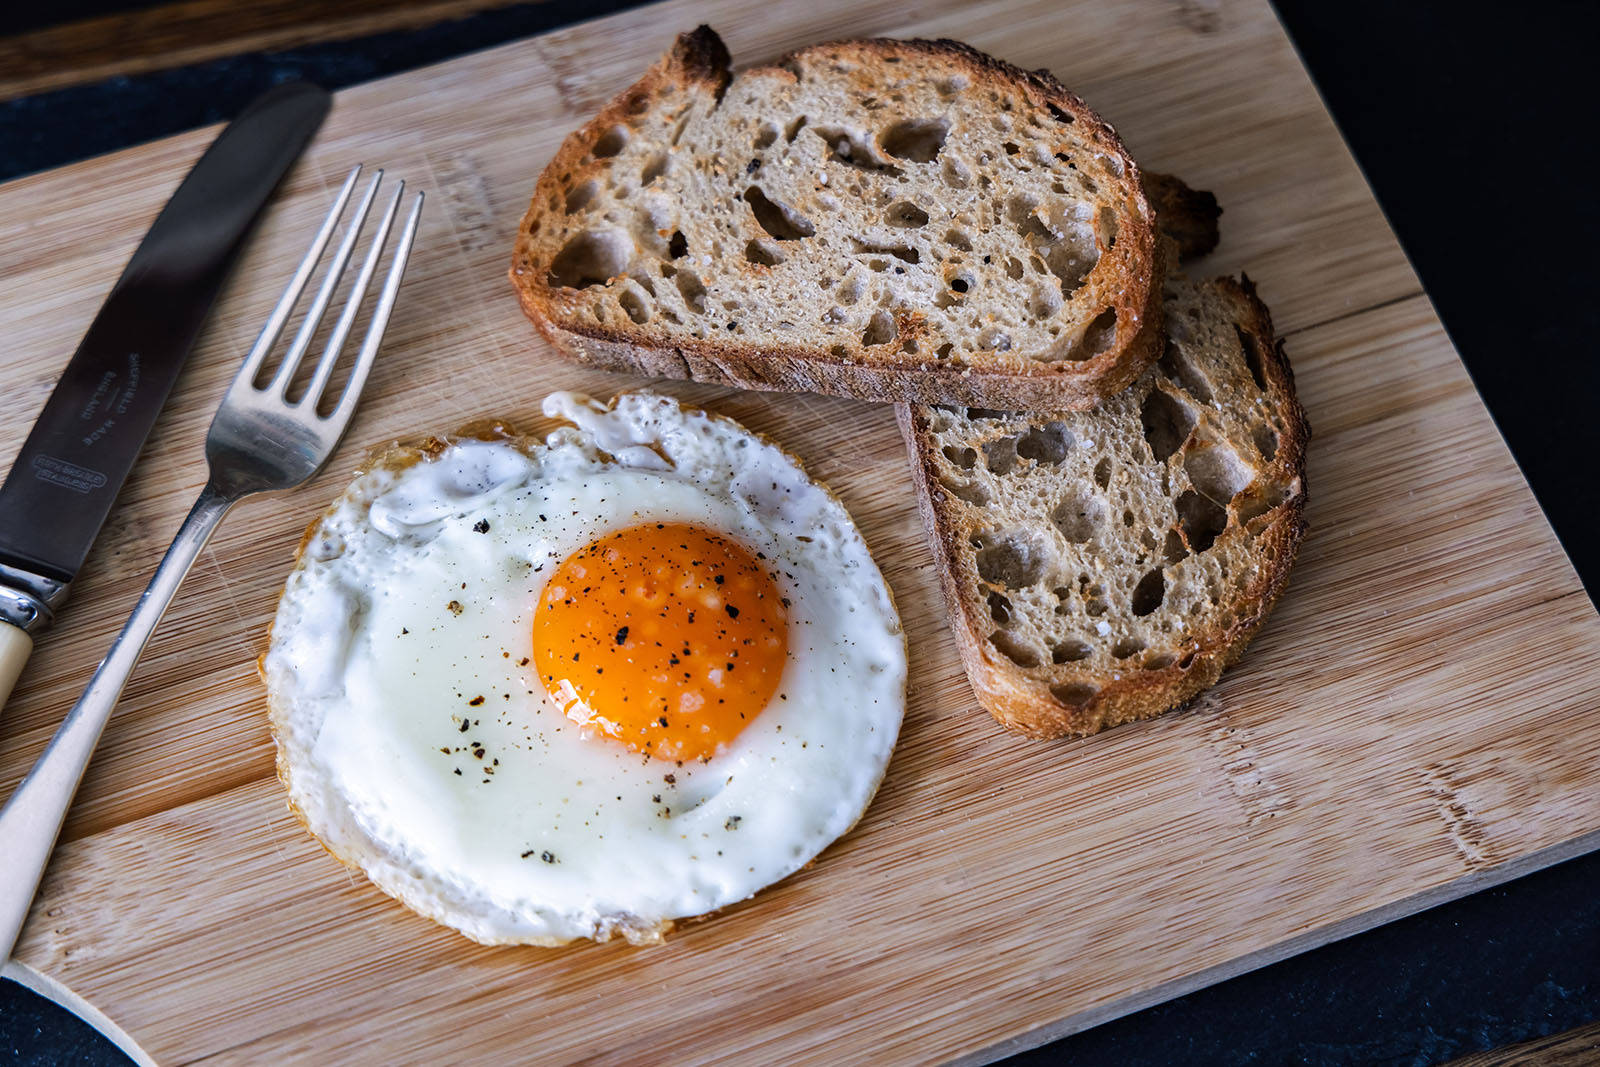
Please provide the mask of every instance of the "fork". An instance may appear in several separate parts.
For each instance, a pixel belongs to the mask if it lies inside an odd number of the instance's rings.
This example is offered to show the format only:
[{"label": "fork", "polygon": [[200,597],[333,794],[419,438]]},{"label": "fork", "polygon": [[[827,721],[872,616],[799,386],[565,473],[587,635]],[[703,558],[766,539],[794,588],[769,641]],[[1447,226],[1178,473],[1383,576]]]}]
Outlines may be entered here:
[{"label": "fork", "polygon": [[231,505],[257,492],[291,489],[309,479],[329,458],[349,423],[390,318],[418,223],[424,195],[417,193],[391,257],[391,263],[349,378],[331,413],[317,413],[340,354],[354,325],[399,210],[405,186],[399,182],[379,224],[352,288],[304,392],[292,402],[287,394],[354,250],[384,174],[378,170],[362,195],[357,211],[279,368],[263,388],[255,382],[323,255],[352,196],[362,167],[352,169],[329,213],[222,400],[206,439],[209,478],[129,619],[45,751],[0,812],[0,964],[8,958],[20,934],[66,814],[94,748],[136,662],[182,580]]}]

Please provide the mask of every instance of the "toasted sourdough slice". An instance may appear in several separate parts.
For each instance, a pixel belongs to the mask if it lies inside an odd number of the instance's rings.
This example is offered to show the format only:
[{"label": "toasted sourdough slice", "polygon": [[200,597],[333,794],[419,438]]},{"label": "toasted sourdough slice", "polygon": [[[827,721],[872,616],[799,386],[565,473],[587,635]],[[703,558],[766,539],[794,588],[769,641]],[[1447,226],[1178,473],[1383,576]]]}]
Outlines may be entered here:
[{"label": "toasted sourdough slice", "polygon": [[1159,348],[1159,264],[1153,217],[1136,168],[1111,128],[1047,73],[1023,71],[952,41],[857,40],[818,45],[734,75],[721,39],[703,27],[681,36],[667,56],[564,143],[541,176],[518,233],[510,274],[526,314],[551,341],[578,361],[618,370],[776,390],[813,391],[868,399],[1083,409],[1129,385]]},{"label": "toasted sourdough slice", "polygon": [[1281,346],[1248,278],[1194,282],[1174,275],[1165,285],[1166,345],[1162,358],[1129,389],[1089,412],[1021,413],[902,405],[899,416],[964,666],[979,701],[1008,729],[1032,737],[1083,735],[1170,709],[1210,686],[1241,653],[1284,588],[1304,527],[1304,451],[1309,432]]}]

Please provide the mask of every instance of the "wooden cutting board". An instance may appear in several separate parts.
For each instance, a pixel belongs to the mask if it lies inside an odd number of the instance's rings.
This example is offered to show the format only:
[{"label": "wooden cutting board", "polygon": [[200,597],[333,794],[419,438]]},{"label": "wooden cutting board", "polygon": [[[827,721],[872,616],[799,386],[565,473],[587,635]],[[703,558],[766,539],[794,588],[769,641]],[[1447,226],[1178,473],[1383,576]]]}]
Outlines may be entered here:
[{"label": "wooden cutting board", "polygon": [[[0,722],[0,790],[23,774],[107,647],[203,480],[201,440],[219,395],[349,165],[365,160],[426,188],[431,202],[387,347],[345,450],[309,489],[240,507],[198,563],[143,659],[89,773],[19,950],[19,959],[86,996],[162,1062],[977,1062],[1060,1035],[1600,845],[1600,624],[1282,31],[1263,1],[1122,3],[710,0],[660,4],[345,91],[232,280],[57,628],[47,633]],[[484,949],[409,914],[323,854],[284,811],[254,663],[301,528],[349,477],[365,446],[498,413],[536,424],[540,398],[556,387],[605,393],[638,381],[568,367],[524,323],[503,275],[514,228],[539,170],[562,136],[647,66],[680,29],[711,22],[743,63],[830,36],[955,36],[1028,68],[1049,67],[1116,125],[1139,160],[1215,191],[1225,207],[1222,245],[1200,272],[1251,271],[1285,336],[1312,424],[1310,534],[1286,597],[1242,663],[1190,709],[1083,741],[1038,744],[1005,735],[976,706],[956,661],[889,409],[850,401],[665,385],[778,438],[840,492],[874,549],[903,611],[914,678],[902,740],[879,797],[861,825],[810,869],[655,948]],[[12,456],[84,328],[154,214],[214,131],[199,131],[0,187],[0,456]]]}]

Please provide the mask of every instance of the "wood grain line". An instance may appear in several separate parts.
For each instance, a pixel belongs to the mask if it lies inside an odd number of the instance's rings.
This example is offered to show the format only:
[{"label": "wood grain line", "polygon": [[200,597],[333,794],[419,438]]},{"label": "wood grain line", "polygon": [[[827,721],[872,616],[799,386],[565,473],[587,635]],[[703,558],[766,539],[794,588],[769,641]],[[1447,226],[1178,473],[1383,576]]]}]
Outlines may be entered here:
[{"label": "wood grain line", "polygon": [[1462,794],[1462,787],[1457,780],[1458,770],[1448,764],[1435,764],[1425,768],[1421,777],[1423,788],[1436,805],[1440,817],[1448,828],[1449,837],[1469,869],[1476,870],[1491,866],[1495,863],[1495,852],[1488,827],[1475,816],[1469,802]]},{"label": "wood grain line", "polygon": [[1396,305],[1415,298],[1426,296],[1425,291],[1419,288],[1410,292],[1368,304],[1360,308],[1342,312],[1324,319],[1298,326],[1280,333],[1280,339],[1290,338],[1364,314]]}]

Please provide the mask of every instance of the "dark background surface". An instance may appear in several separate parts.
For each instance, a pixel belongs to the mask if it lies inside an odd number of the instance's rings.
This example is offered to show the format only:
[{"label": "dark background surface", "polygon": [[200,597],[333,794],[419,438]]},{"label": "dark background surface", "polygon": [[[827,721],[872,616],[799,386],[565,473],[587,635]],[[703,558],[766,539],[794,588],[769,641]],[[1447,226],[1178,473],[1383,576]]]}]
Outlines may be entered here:
[{"label": "dark background surface", "polygon": [[[1600,230],[1594,194],[1600,116],[1593,85],[1600,38],[1589,3],[1443,4],[1277,0],[1276,6],[1508,442],[1593,598],[1600,568],[1592,534],[1600,491],[1586,471],[1600,394],[1595,256]],[[1436,1064],[1466,1053],[1566,1030],[1600,1018],[1600,855],[1588,856],[1272,966],[1019,1056],[1016,1064]],[[430,28],[225,60],[0,103],[0,180],[230,117],[264,87],[300,76],[334,89],[633,5],[554,0],[488,12]],[[108,1064],[128,1062],[65,1012],[10,983],[0,983],[0,1065]],[[69,0],[0,16],[1,33],[142,5],[102,0]]]}]

